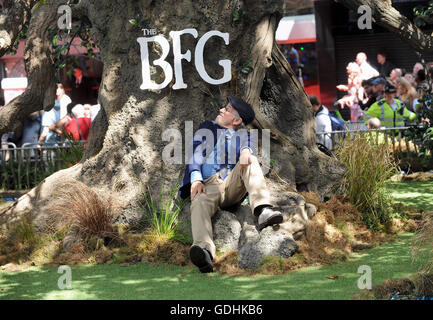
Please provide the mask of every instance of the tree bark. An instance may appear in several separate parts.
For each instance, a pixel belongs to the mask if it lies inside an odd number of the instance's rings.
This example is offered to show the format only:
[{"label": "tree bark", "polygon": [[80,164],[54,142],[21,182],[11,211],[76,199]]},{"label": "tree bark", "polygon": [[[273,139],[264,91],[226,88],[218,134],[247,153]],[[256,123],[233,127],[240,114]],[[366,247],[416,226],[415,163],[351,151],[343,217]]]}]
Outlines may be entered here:
[{"label": "tree bark", "polygon": [[[0,213],[0,224],[7,224],[8,217],[17,217],[22,212],[29,210],[38,214],[44,214],[50,191],[55,189],[54,184],[66,177],[71,177],[105,193],[118,194],[119,205],[130,213],[143,198],[142,189],[147,186],[157,196],[161,185],[169,186],[181,180],[185,164],[165,164],[161,154],[168,142],[162,140],[162,133],[168,128],[181,130],[182,136],[183,152],[189,141],[185,135],[186,121],[193,121],[194,129],[205,120],[212,120],[217,116],[219,108],[225,105],[227,95],[240,96],[251,104],[256,112],[256,120],[252,127],[270,129],[272,138],[271,145],[271,158],[275,160],[274,173],[294,188],[319,192],[322,197],[333,191],[339,184],[344,172],[342,165],[335,160],[323,155],[315,146],[315,120],[307,95],[300,85],[274,40],[275,29],[278,24],[283,1],[229,0],[225,1],[215,0],[200,2],[189,0],[177,1],[171,0],[159,1],[144,0],[119,2],[86,1],[86,14],[92,25],[91,36],[97,44],[104,59],[104,69],[98,97],[102,107],[91,128],[88,148],[81,163],[48,179],[32,191],[31,195],[24,197],[12,208]],[[215,87],[203,81],[195,69],[194,61],[182,63],[184,82],[188,84],[188,89],[174,90],[170,85],[161,90],[140,90],[142,81],[140,51],[137,38],[143,37],[142,28],[155,29],[167,38],[169,32],[189,28],[196,28],[200,37],[208,31],[215,30],[230,33],[230,43],[226,46],[222,40],[214,37],[207,42],[204,52],[204,59],[207,72],[214,78],[222,77],[222,68],[217,62],[222,59],[230,59],[232,63],[232,81]],[[191,50],[193,58],[198,39],[194,39],[191,35],[182,35],[182,51]],[[152,67],[152,79],[159,83],[165,79],[161,68]],[[160,56],[159,45],[149,44],[150,62]],[[252,60],[253,71],[246,76],[240,70]],[[173,65],[173,54],[171,49],[166,61]],[[130,19],[137,20],[137,27],[130,23]]]},{"label": "tree bark", "polygon": [[51,56],[50,50],[50,42],[48,30],[56,28],[57,16],[57,8],[56,1],[48,1],[48,3],[36,11],[33,15],[31,19],[25,47],[24,58],[28,82],[28,86],[25,92],[0,109],[0,134],[13,130],[16,123],[23,120],[26,116],[35,111],[43,110],[50,110],[54,104],[56,87],[55,74],[55,70]]}]

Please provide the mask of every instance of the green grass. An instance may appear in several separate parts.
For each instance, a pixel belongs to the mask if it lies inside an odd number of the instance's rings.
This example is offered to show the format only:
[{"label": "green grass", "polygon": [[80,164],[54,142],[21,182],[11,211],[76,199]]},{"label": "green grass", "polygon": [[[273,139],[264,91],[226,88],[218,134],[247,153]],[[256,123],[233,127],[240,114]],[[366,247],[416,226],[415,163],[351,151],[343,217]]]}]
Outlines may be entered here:
[{"label": "green grass", "polygon": [[427,211],[433,211],[433,181],[419,182],[391,182],[387,183],[387,188],[391,193],[397,203],[401,203],[407,206],[415,207],[419,209],[423,209]]},{"label": "green grass", "polygon": [[[379,284],[388,279],[407,277],[417,272],[419,264],[412,264],[410,252],[413,234],[407,233],[398,236],[398,241],[385,244],[376,248],[351,255],[349,261],[329,266],[305,268],[288,274],[275,276],[235,277],[223,276],[219,273],[209,274],[201,274],[196,268],[167,265],[157,266],[147,263],[141,263],[129,266],[111,265],[72,266],[72,290],[60,290],[56,285],[61,274],[57,274],[57,268],[49,267],[35,267],[19,272],[0,271],[0,299],[177,299],[208,299],[212,300],[247,299],[350,299],[354,293],[358,292],[357,281],[361,275],[357,273],[359,266],[366,265],[371,267],[373,285]],[[404,182],[388,183],[387,188],[391,191],[397,202],[427,210],[433,209],[433,201],[432,197],[433,181],[428,182]],[[335,281],[326,277],[335,275],[339,276]]]},{"label": "green grass", "polygon": [[[389,278],[407,277],[417,271],[417,265],[411,264],[410,249],[412,234],[405,233],[399,236],[398,241],[386,244],[359,254],[352,255],[348,262],[324,267],[309,267],[289,274],[278,276],[233,277],[223,276],[217,273],[211,274],[202,274],[194,268],[168,265],[156,266],[146,263],[141,263],[125,267],[117,265],[72,266],[72,290],[60,290],[56,285],[61,274],[57,274],[57,268],[49,267],[34,267],[22,272],[12,272],[0,271],[0,299],[169,299],[208,299],[213,300],[244,299],[350,299],[357,290],[357,281],[360,276],[357,272],[359,266],[366,265],[372,267],[372,284],[378,284]],[[335,280],[325,278],[334,275],[340,276]]]}]

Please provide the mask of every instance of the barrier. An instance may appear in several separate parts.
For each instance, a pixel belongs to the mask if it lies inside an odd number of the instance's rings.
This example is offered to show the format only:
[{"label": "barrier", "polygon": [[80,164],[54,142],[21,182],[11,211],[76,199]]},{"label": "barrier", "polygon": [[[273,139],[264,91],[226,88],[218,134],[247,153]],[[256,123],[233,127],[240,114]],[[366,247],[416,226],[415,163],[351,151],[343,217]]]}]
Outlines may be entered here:
[{"label": "barrier", "polygon": [[[369,135],[374,142],[382,142],[386,144],[392,145],[392,149],[393,153],[405,151],[409,152],[413,152],[418,156],[421,144],[421,141],[408,141],[404,136],[406,130],[411,128],[407,126],[405,127],[393,127],[374,130],[353,130],[325,132],[320,132],[316,133],[317,142],[322,144],[332,151],[336,150],[344,137],[348,137],[352,138],[357,135]],[[354,123],[353,127],[356,127],[358,123]],[[325,140],[329,143],[324,143]],[[358,125],[359,129],[361,126]]]},{"label": "barrier", "polygon": [[74,164],[81,159],[86,141],[68,142],[69,141],[52,145],[43,144],[43,145],[25,143],[20,147],[10,143],[2,144],[0,159],[0,188],[7,190],[16,190],[29,189],[34,187],[47,177],[57,171],[68,167]]}]

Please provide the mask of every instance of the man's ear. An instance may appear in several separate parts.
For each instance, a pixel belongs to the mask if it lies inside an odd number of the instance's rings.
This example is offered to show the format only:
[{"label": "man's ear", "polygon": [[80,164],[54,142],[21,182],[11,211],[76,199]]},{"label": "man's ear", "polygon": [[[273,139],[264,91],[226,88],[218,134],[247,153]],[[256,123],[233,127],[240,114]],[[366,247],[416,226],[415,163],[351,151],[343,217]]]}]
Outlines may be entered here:
[{"label": "man's ear", "polygon": [[235,126],[239,126],[242,122],[242,118],[238,118],[240,119],[235,119],[233,123]]}]

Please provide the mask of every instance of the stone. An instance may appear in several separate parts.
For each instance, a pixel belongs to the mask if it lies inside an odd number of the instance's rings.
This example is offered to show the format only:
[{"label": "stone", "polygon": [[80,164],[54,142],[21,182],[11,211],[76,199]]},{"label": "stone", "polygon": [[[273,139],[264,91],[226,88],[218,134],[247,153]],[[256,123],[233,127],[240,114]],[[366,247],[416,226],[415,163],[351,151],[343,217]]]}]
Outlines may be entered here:
[{"label": "stone", "polygon": [[224,252],[230,250],[238,250],[238,245],[242,227],[239,221],[233,213],[227,211],[219,210],[212,219],[213,228],[213,232],[214,242],[216,247],[220,252]]},{"label": "stone", "polygon": [[[305,198],[302,195],[292,192],[278,194],[275,203],[277,204],[276,209],[281,211],[284,218],[283,222],[278,226],[270,226],[264,229],[259,233],[257,227],[257,217],[253,216],[249,205],[241,205],[237,208],[235,213],[219,209],[212,219],[214,243],[218,251],[223,252],[230,250],[238,250],[238,262],[240,267],[249,269],[259,267],[262,260],[268,256],[275,256],[288,258],[294,254],[298,248],[295,239],[299,239],[305,232],[307,222],[318,212],[314,205],[305,202]],[[192,236],[191,231],[190,206],[187,204],[179,216],[178,225],[181,232]]]},{"label": "stone", "polygon": [[270,226],[262,230],[258,237],[255,237],[245,243],[245,245],[241,247],[238,253],[238,259],[239,267],[249,269],[251,269],[259,267],[262,260],[268,256],[277,256],[285,258],[288,258],[294,254],[297,250],[298,246],[290,233],[281,229],[276,231]]}]

